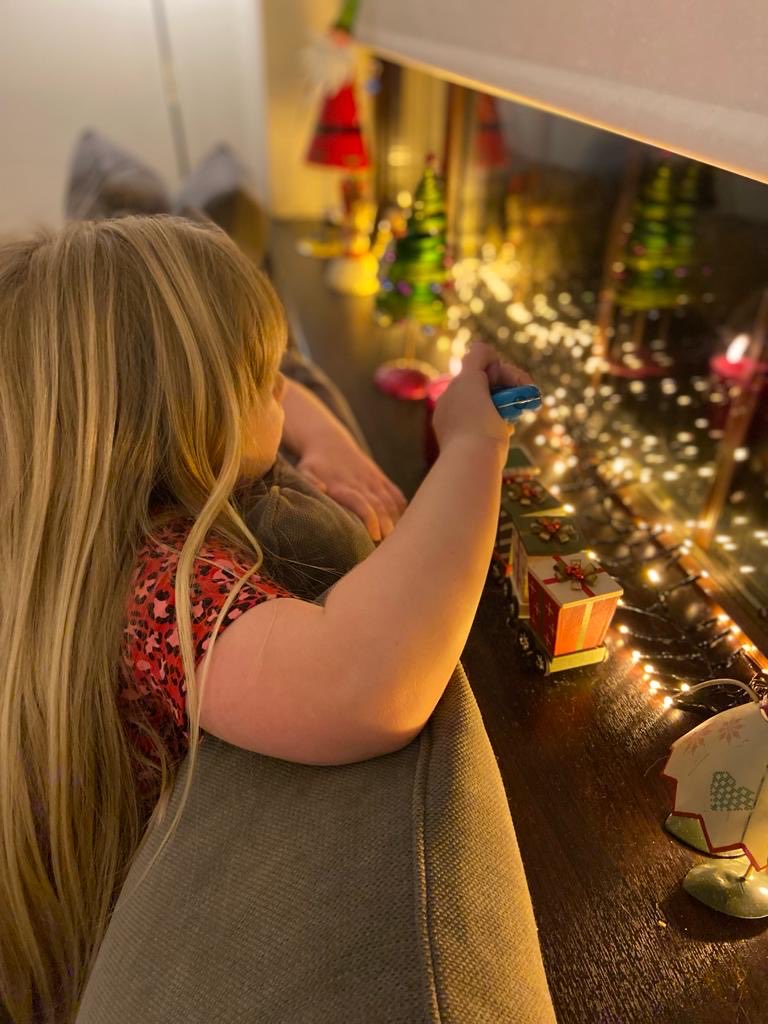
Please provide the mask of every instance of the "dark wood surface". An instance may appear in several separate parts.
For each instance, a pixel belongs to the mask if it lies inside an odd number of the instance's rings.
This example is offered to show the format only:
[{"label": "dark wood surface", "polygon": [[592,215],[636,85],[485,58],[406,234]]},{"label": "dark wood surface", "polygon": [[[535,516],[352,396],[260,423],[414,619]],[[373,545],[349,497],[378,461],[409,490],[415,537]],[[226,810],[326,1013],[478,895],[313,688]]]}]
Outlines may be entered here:
[{"label": "dark wood surface", "polygon": [[[560,1024],[766,1024],[768,1020],[768,921],[744,922],[718,914],[693,901],[680,887],[687,869],[703,859],[670,837],[662,828],[671,797],[659,773],[670,744],[701,720],[683,711],[661,712],[640,685],[628,653],[615,643],[612,657],[604,665],[545,679],[527,673],[519,662],[500,589],[489,580],[463,658],[499,764],[528,879],[552,995]],[[378,463],[410,497],[424,474],[423,439],[426,410],[421,403],[399,403],[378,393],[371,382],[374,369],[384,359],[399,355],[397,337],[372,325],[372,300],[336,296],[323,285],[324,263],[300,256],[294,247],[302,225],[277,225],[273,240],[274,275],[302,344],[345,393],[368,438]]]}]

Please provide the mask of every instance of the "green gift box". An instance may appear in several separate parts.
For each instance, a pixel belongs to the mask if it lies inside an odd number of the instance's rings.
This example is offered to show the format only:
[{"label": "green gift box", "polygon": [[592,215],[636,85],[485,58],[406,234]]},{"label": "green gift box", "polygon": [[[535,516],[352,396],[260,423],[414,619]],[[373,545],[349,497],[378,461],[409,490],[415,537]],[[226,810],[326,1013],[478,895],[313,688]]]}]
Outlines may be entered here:
[{"label": "green gift box", "polygon": [[516,522],[519,518],[534,517],[545,515],[565,515],[566,511],[561,502],[546,490],[538,481],[530,479],[519,479],[512,481],[505,481],[502,487],[501,510],[497,538],[498,551],[510,567],[514,568],[517,544]]},{"label": "green gift box", "polygon": [[539,516],[521,516],[513,521],[514,531],[512,563],[516,589],[522,607],[527,606],[529,598],[528,589],[528,560],[535,557],[551,557],[556,554],[563,555],[574,555],[585,550],[586,540],[573,517],[546,514]]},{"label": "green gift box", "polygon": [[504,482],[502,490],[502,509],[505,515],[514,520],[519,517],[527,516],[554,515],[568,514],[561,501],[549,492],[535,479],[520,479],[509,482]]}]

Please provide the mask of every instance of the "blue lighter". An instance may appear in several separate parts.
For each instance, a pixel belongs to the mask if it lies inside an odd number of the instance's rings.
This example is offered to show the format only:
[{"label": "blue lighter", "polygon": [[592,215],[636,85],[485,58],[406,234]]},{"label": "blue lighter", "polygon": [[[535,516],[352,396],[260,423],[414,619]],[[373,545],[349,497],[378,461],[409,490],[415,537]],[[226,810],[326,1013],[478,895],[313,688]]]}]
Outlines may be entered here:
[{"label": "blue lighter", "polygon": [[491,392],[491,398],[499,413],[504,419],[511,422],[517,420],[525,411],[534,411],[540,408],[542,401],[541,393],[537,387],[529,385],[497,389]]}]

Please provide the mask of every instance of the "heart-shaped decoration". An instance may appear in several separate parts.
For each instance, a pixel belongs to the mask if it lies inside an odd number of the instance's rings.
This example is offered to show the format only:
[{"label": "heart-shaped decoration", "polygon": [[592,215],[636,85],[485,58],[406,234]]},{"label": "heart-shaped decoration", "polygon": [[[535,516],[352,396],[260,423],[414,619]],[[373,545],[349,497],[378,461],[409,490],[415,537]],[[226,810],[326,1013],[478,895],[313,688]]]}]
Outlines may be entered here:
[{"label": "heart-shaped decoration", "polygon": [[713,774],[710,789],[710,795],[711,809],[715,811],[739,811],[750,810],[754,808],[756,796],[752,791],[745,787],[738,786],[736,781],[730,773],[725,771],[718,771]]}]

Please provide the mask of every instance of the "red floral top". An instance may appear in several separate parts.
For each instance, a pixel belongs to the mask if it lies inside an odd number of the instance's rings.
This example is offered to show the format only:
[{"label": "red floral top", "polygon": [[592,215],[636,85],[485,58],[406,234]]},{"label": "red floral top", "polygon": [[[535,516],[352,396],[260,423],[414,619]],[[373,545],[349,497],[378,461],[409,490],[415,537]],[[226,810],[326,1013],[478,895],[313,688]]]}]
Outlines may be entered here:
[{"label": "red floral top", "polygon": [[[151,739],[141,732],[137,723],[144,715],[165,740],[173,763],[182,760],[189,745],[189,728],[186,716],[186,687],[176,622],[174,595],[175,578],[180,552],[191,525],[191,520],[180,520],[157,528],[153,538],[147,538],[138,553],[127,605],[119,674],[118,702],[130,740],[146,757],[159,764]],[[207,650],[216,619],[233,585],[249,565],[218,540],[209,537],[198,553],[190,583],[191,619],[196,667],[200,664]],[[243,584],[220,628],[218,636],[247,610],[269,599],[292,596],[281,587],[256,573]],[[146,796],[157,777],[136,762],[138,790]]]}]

